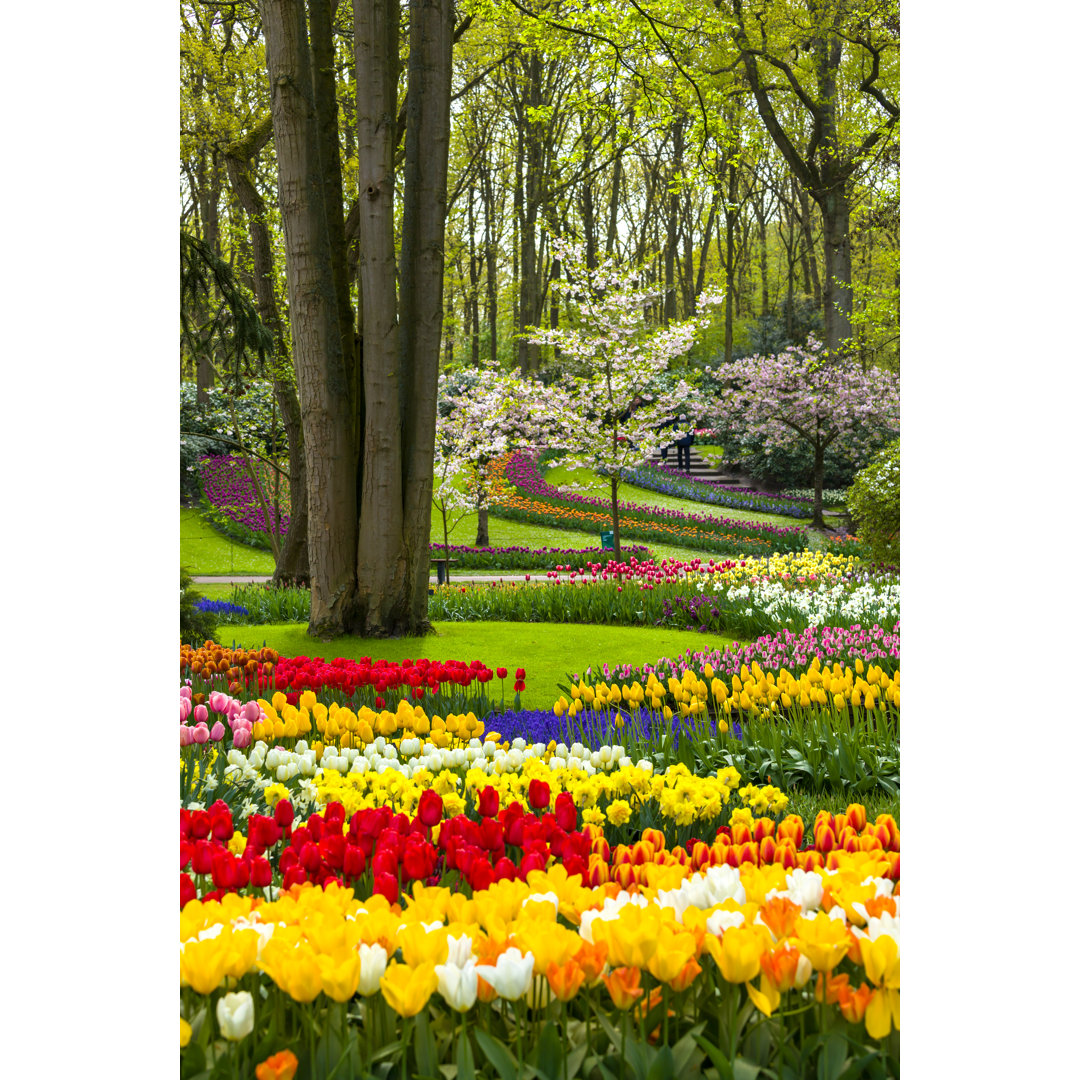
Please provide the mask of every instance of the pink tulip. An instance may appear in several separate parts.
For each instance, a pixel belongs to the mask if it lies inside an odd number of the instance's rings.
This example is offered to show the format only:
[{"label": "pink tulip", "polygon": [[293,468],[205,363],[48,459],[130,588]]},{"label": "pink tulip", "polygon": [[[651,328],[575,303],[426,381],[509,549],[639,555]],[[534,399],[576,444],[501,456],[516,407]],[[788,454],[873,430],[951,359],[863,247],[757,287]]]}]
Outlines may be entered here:
[{"label": "pink tulip", "polygon": [[209,697],[209,708],[216,713],[223,714],[227,712],[229,701],[229,696],[219,691],[213,691]]},{"label": "pink tulip", "polygon": [[218,720],[210,731],[210,738],[215,741],[220,741],[224,738],[226,727]]},{"label": "pink tulip", "polygon": [[206,743],[210,737],[210,732],[205,722],[198,722],[193,731],[193,740],[200,745]]},{"label": "pink tulip", "polygon": [[208,712],[206,706],[201,704],[195,706],[194,717],[197,723],[204,725],[208,718]]},{"label": "pink tulip", "polygon": [[192,706],[189,698],[180,698],[180,717],[181,723],[187,720],[191,713]]},{"label": "pink tulip", "polygon": [[243,705],[240,711],[240,717],[252,723],[261,719],[262,713],[261,709],[257,701],[250,701]]},{"label": "pink tulip", "polygon": [[180,724],[180,743],[181,747],[190,746],[193,740],[193,730],[184,724]]},{"label": "pink tulip", "polygon": [[189,685],[185,685],[180,687],[180,694],[181,698],[185,698],[190,700],[191,696],[191,689]]},{"label": "pink tulip", "polygon": [[252,730],[244,726],[240,726],[234,731],[233,738],[233,743],[234,747],[241,749],[245,748],[250,745],[252,738]]}]

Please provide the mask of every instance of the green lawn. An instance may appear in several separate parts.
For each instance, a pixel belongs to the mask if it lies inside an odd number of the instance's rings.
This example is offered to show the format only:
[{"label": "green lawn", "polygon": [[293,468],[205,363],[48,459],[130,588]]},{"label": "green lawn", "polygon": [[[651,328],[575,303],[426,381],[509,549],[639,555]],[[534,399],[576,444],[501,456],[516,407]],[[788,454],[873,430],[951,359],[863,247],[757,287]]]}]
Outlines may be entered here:
[{"label": "green lawn", "polygon": [[196,575],[241,575],[272,574],[274,570],[274,559],[270,553],[238,544],[219,533],[203,521],[197,510],[181,507],[180,511],[181,567]]},{"label": "green lawn", "polygon": [[[268,645],[284,655],[359,658],[365,656],[399,661],[405,658],[455,659],[467,662],[477,659],[493,669],[503,665],[511,672],[522,666],[526,672],[526,689],[522,696],[522,707],[533,709],[550,707],[559,695],[558,683],[565,683],[568,670],[581,671],[590,664],[654,663],[662,657],[677,657],[689,649],[696,651],[727,646],[733,639],[684,631],[651,628],[555,624],[490,622],[456,623],[434,623],[435,633],[423,638],[378,639],[340,638],[325,644],[306,635],[306,627],[293,624],[221,627],[218,638],[220,643],[250,648]],[[496,695],[500,690],[496,679],[488,687]]]}]

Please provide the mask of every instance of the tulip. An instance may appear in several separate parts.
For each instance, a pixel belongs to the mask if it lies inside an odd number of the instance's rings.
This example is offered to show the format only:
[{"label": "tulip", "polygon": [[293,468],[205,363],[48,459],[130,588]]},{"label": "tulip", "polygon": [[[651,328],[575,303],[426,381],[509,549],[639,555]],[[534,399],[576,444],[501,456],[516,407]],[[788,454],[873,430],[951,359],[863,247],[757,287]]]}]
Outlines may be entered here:
[{"label": "tulip", "polygon": [[764,950],[761,939],[754,929],[747,927],[733,927],[724,932],[722,939],[718,939],[710,935],[705,938],[704,945],[717,964],[724,979],[730,983],[744,983],[755,977],[759,972],[761,967],[760,959]]},{"label": "tulip", "polygon": [[238,749],[243,749],[249,746],[252,741],[252,733],[251,729],[245,726],[241,726],[234,732],[233,739],[233,746]]},{"label": "tulip", "polygon": [[205,705],[200,704],[195,706],[194,713],[194,717],[197,724],[205,724],[208,719],[208,711]]},{"label": "tulip", "polygon": [[395,963],[389,966],[380,981],[380,986],[385,1000],[395,1012],[405,1018],[413,1017],[424,1008],[438,985],[433,963],[427,962],[414,969],[406,965]]},{"label": "tulip", "polygon": [[442,819],[444,809],[443,798],[436,792],[428,788],[421,795],[419,802],[417,816],[426,827],[430,828],[439,823]]},{"label": "tulip", "polygon": [[226,727],[218,720],[210,730],[210,738],[214,741],[220,741],[224,738]]},{"label": "tulip", "polygon": [[831,918],[823,912],[819,912],[813,919],[803,918],[798,921],[796,928],[798,946],[810,961],[815,971],[824,972],[831,971],[845,956],[850,946],[850,941],[845,923],[841,920]]},{"label": "tulip", "polygon": [[475,960],[470,956],[463,965],[452,963],[436,965],[434,970],[438,979],[438,989],[445,1002],[455,1011],[466,1012],[475,1004],[478,990],[478,978]]},{"label": "tulip", "polygon": [[181,1049],[187,1046],[190,1041],[192,1033],[191,1025],[182,1017],[180,1017],[180,1045]]},{"label": "tulip", "polygon": [[256,1080],[294,1080],[299,1063],[295,1054],[290,1050],[284,1050],[275,1054],[256,1066],[255,1072]]},{"label": "tulip", "polygon": [[530,952],[523,956],[517,948],[512,947],[499,955],[494,966],[490,965],[477,965],[477,974],[492,986],[498,995],[505,1000],[512,1001],[520,999],[529,987],[533,976],[534,957]]},{"label": "tulip", "polygon": [[550,802],[550,787],[545,781],[534,779],[530,781],[528,792],[528,798],[530,806],[535,810],[542,810],[547,808]]},{"label": "tulip", "polygon": [[358,953],[348,950],[341,959],[320,953],[317,957],[323,989],[327,996],[336,1002],[343,1003],[351,1000],[357,990],[360,980],[362,960]]},{"label": "tulip", "polygon": [[602,977],[607,986],[613,1002],[620,1010],[628,1010],[644,992],[640,987],[640,969],[633,967],[617,967],[609,974]]},{"label": "tulip", "polygon": [[193,741],[193,729],[182,723],[180,724],[180,743],[181,747],[189,746]]},{"label": "tulip", "polygon": [[222,1036],[231,1041],[240,1041],[252,1032],[254,1025],[254,1002],[251,993],[246,990],[236,993],[228,992],[218,1001],[216,1013]]},{"label": "tulip", "polygon": [[358,992],[365,997],[371,996],[380,989],[380,981],[385,973],[387,964],[387,953],[381,944],[368,945],[361,943],[358,947],[358,952],[360,959],[360,977],[358,985]]},{"label": "tulip", "polygon": [[193,741],[201,745],[206,743],[210,737],[209,729],[205,723],[200,722],[195,727],[192,735]]},{"label": "tulip", "polygon": [[478,799],[478,812],[481,817],[486,818],[494,818],[499,812],[499,795],[495,788],[489,785],[479,792]]}]

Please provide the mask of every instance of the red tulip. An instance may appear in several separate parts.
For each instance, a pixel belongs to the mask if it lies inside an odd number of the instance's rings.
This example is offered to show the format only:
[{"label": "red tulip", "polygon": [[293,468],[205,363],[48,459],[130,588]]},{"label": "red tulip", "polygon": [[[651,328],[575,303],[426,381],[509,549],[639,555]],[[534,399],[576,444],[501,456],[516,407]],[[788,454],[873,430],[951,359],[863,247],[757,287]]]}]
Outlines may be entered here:
[{"label": "red tulip", "polygon": [[180,844],[180,869],[184,871],[191,860],[192,856],[192,846],[187,840],[182,840]]},{"label": "red tulip", "polygon": [[530,781],[528,793],[528,798],[530,806],[535,810],[546,809],[550,802],[550,785],[545,781],[534,779]]},{"label": "red tulip", "polygon": [[197,894],[196,888],[189,875],[185,873],[181,873],[180,878],[180,902],[181,910],[190,901],[196,898]]},{"label": "red tulip", "polygon": [[264,858],[256,858],[252,860],[250,874],[250,881],[253,886],[261,888],[269,886],[272,880],[272,869],[269,861]]},{"label": "red tulip", "polygon": [[366,857],[361,847],[350,844],[345,847],[342,868],[345,876],[354,878],[363,874],[366,868]]},{"label": "red tulip", "polygon": [[473,862],[467,875],[470,886],[474,892],[487,889],[495,880],[495,872],[489,863],[484,858],[476,858]]},{"label": "red tulip", "polygon": [[210,815],[204,810],[191,811],[189,822],[189,832],[193,839],[204,839],[211,833],[211,824]]},{"label": "red tulip", "polygon": [[281,799],[276,804],[274,810],[274,819],[277,824],[284,829],[292,825],[295,813],[292,805],[290,801],[286,799]]},{"label": "red tulip", "polygon": [[299,850],[299,863],[307,873],[311,874],[316,872],[322,864],[322,857],[317,843],[309,842]]},{"label": "red tulip", "polygon": [[307,876],[303,868],[298,865],[294,865],[285,872],[283,877],[282,888],[287,891],[292,885],[305,883],[307,880]]},{"label": "red tulip", "polygon": [[498,678],[502,679],[506,678],[508,673],[506,668],[502,667],[498,667],[496,673]]},{"label": "red tulip", "polygon": [[397,902],[399,894],[398,883],[396,875],[385,873],[376,873],[374,880],[373,893],[385,896],[389,903],[393,904]]},{"label": "red tulip", "polygon": [[525,669],[521,668],[518,668],[515,673],[515,678],[520,681],[525,679],[526,675]]},{"label": "red tulip", "polygon": [[499,813],[499,797],[498,793],[494,787],[489,785],[479,792],[477,807],[480,816],[486,818],[493,818]]},{"label": "red tulip", "polygon": [[577,809],[569,792],[562,792],[556,797],[555,808],[555,816],[560,828],[569,833],[576,831],[578,820]]},{"label": "red tulip", "polygon": [[424,826],[431,828],[441,821],[443,814],[444,806],[442,797],[433,790],[427,789],[421,795],[419,802],[417,816]]},{"label": "red tulip", "polygon": [[220,849],[208,841],[199,839],[194,846],[192,853],[192,868],[195,873],[203,875],[210,873],[212,869],[215,853]]}]

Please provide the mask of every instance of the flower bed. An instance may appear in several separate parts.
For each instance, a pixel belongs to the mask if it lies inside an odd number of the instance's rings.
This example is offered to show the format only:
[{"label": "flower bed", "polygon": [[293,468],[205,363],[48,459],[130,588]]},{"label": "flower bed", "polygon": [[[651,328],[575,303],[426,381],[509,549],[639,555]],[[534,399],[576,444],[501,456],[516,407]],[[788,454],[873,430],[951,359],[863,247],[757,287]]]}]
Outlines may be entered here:
[{"label": "flower bed", "polygon": [[[678,1056],[681,1075],[703,1075],[718,1060],[815,1074],[829,1040],[897,1075],[899,1004],[899,828],[887,813],[872,821],[857,801],[840,814],[821,811],[809,827],[787,807],[783,786],[750,783],[736,766],[690,767],[667,741],[635,760],[643,704],[666,721],[715,721],[708,742],[724,727],[770,720],[775,687],[779,709],[800,709],[792,694],[813,694],[813,708],[874,712],[866,688],[880,696],[882,717],[899,713],[899,672],[824,669],[770,678],[757,666],[727,680],[704,668],[664,687],[654,674],[641,689],[580,681],[552,718],[566,725],[588,711],[626,739],[567,745],[533,713],[497,710],[486,694],[492,680],[510,675],[481,663],[315,660],[207,646],[181,650],[181,1075],[329,1075],[429,1076],[448,1064],[460,1074],[510,1077],[525,1060],[550,1080],[583,1066],[610,1072],[636,1060],[663,1076]],[[683,728],[685,745],[705,734],[691,722]]]},{"label": "flower bed", "polygon": [[[716,552],[749,553],[799,550],[805,547],[806,533],[801,527],[786,528],[741,520],[712,517],[704,514],[690,514],[619,501],[620,533],[630,539],[658,540]],[[561,491],[546,482],[539,472],[536,452],[519,451],[493,463],[491,468],[497,496],[491,512],[502,516],[565,528],[609,528],[611,524],[610,501]]]},{"label": "flower bed", "polygon": [[812,501],[804,498],[763,492],[743,486],[723,485],[716,481],[701,478],[662,463],[623,471],[623,480],[638,487],[679,498],[737,509],[808,519],[812,516]]}]

